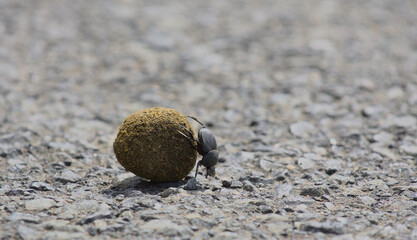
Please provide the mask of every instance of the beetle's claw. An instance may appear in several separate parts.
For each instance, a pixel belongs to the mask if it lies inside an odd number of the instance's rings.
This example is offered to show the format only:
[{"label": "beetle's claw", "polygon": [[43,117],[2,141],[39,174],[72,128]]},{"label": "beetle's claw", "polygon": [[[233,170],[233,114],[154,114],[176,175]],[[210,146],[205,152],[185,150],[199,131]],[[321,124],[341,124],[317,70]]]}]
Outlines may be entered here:
[{"label": "beetle's claw", "polygon": [[208,167],[206,174],[206,179],[207,177],[208,176],[215,177],[215,168],[213,167],[209,168]]}]

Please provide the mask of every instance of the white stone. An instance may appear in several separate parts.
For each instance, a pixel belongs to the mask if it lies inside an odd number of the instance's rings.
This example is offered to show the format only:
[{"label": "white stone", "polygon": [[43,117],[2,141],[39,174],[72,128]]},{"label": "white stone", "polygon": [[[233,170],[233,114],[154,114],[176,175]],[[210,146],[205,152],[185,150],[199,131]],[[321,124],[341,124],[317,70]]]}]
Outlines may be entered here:
[{"label": "white stone", "polygon": [[312,124],[308,122],[304,121],[301,121],[291,124],[290,128],[290,132],[294,135],[298,137],[307,137],[317,132],[317,128]]},{"label": "white stone", "polygon": [[55,201],[51,199],[35,199],[27,202],[26,201],[25,208],[28,210],[38,211],[50,209],[56,205]]},{"label": "white stone", "polygon": [[388,90],[387,94],[388,98],[393,100],[394,99],[399,99],[403,97],[404,96],[404,92],[401,87],[395,86],[397,87],[393,87]]},{"label": "white stone", "polygon": [[365,205],[370,206],[373,204],[375,204],[377,201],[373,198],[369,196],[360,196],[359,198]]},{"label": "white stone", "polygon": [[412,155],[417,155],[417,145],[403,145],[399,147],[401,148],[400,149],[406,153]]},{"label": "white stone", "polygon": [[311,161],[313,160],[306,158],[302,157],[298,159],[298,165],[303,169],[310,169],[315,167],[315,165],[314,161]]}]

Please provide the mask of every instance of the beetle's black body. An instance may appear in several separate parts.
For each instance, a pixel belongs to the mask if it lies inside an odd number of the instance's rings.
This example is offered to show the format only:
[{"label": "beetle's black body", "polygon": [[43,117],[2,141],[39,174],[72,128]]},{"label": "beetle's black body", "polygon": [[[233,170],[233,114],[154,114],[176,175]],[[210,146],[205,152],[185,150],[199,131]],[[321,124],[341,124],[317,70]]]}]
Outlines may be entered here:
[{"label": "beetle's black body", "polygon": [[194,139],[193,133],[181,125],[187,131],[188,135],[187,135],[182,132],[178,131],[189,140],[191,145],[195,148],[194,142],[197,142],[197,150],[199,154],[203,156],[202,160],[200,160],[197,164],[195,176],[196,178],[198,171],[198,166],[202,165],[206,167],[207,171],[206,175],[215,176],[215,166],[218,160],[218,156],[217,143],[215,138],[209,129],[203,124],[195,118],[190,116],[186,116],[192,119],[199,123],[202,127],[198,133],[198,139]]}]

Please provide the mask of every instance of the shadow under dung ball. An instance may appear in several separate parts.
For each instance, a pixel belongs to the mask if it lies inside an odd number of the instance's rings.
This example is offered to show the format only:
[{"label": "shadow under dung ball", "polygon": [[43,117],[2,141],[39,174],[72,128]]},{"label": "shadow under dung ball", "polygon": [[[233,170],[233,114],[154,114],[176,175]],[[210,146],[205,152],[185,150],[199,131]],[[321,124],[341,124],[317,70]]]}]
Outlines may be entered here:
[{"label": "shadow under dung ball", "polygon": [[139,111],[128,116],[120,127],[116,138],[113,147],[117,160],[129,171],[140,177],[156,182],[172,182],[184,179],[194,167],[197,159],[197,151],[191,145],[188,139],[181,135],[178,131],[185,131],[179,124],[184,126],[194,134],[193,130],[186,117],[177,111],[169,108],[156,107]]}]

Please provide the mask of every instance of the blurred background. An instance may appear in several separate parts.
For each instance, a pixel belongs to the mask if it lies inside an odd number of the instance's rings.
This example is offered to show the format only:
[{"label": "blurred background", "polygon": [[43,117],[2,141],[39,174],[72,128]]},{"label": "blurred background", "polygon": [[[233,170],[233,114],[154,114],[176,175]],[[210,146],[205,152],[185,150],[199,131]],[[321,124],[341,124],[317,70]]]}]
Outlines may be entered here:
[{"label": "blurred background", "polygon": [[39,141],[81,142],[112,155],[111,145],[118,127],[127,115],[144,108],[159,106],[174,108],[185,114],[196,116],[211,126],[222,144],[245,142],[261,137],[266,144],[275,144],[287,137],[290,123],[307,119],[330,137],[338,138],[356,133],[368,127],[383,125],[386,118],[396,121],[399,116],[406,116],[406,127],[415,124],[417,96],[417,18],[415,1],[235,1],[231,2],[219,1],[135,1],[131,0],[69,1],[36,0],[32,1],[0,1],[0,134],[22,131]]},{"label": "blurred background", "polygon": [[[14,224],[15,212],[22,209],[27,199],[49,198],[49,213],[35,212],[37,221],[65,219],[77,225],[93,221],[87,216],[103,208],[113,210],[106,216],[110,231],[103,234],[119,233],[124,225],[127,238],[149,219],[142,220],[139,209],[133,209],[126,218],[135,220],[130,223],[118,218],[126,207],[118,203],[126,196],[141,197],[145,199],[141,206],[150,209],[171,205],[170,198],[164,200],[137,187],[120,193],[112,188],[129,176],[114,157],[112,145],[119,126],[128,115],[141,109],[158,106],[174,108],[184,114],[195,116],[210,127],[218,141],[221,158],[216,172],[220,179],[199,179],[212,189],[225,210],[226,221],[215,218],[224,210],[209,211],[216,205],[210,193],[173,190],[185,202],[171,218],[181,225],[189,225],[181,209],[198,212],[205,207],[202,217],[221,225],[215,231],[229,231],[227,226],[238,226],[234,231],[256,238],[263,235],[239,224],[252,224],[252,213],[279,213],[287,223],[279,226],[260,223],[269,239],[273,236],[302,236],[311,238],[312,231],[322,234],[364,231],[368,228],[376,232],[367,234],[372,238],[410,237],[413,228],[415,237],[417,129],[417,0],[371,0],[367,1],[301,0],[178,1],[90,0],[0,0],[0,210],[6,210],[1,217],[0,231],[13,239],[15,230],[22,236],[34,237],[33,230]],[[294,221],[305,222],[311,218],[296,215],[308,211],[315,212],[320,226],[326,216],[336,216],[329,223],[341,222],[342,228],[327,225],[316,230],[316,225],[294,225]],[[242,182],[237,184],[238,190],[223,187],[221,179],[255,181],[252,186],[248,185],[256,194],[242,189]],[[86,237],[107,229],[84,224]],[[304,191],[308,198],[312,189],[325,197],[305,200],[297,193]],[[254,195],[264,201],[261,205],[245,207]],[[285,203],[285,196],[291,196],[296,204],[303,203],[299,209]],[[209,238],[215,234],[206,229],[198,232]],[[29,209],[45,209],[35,201]],[[325,235],[316,235],[317,239],[323,239]]]}]

